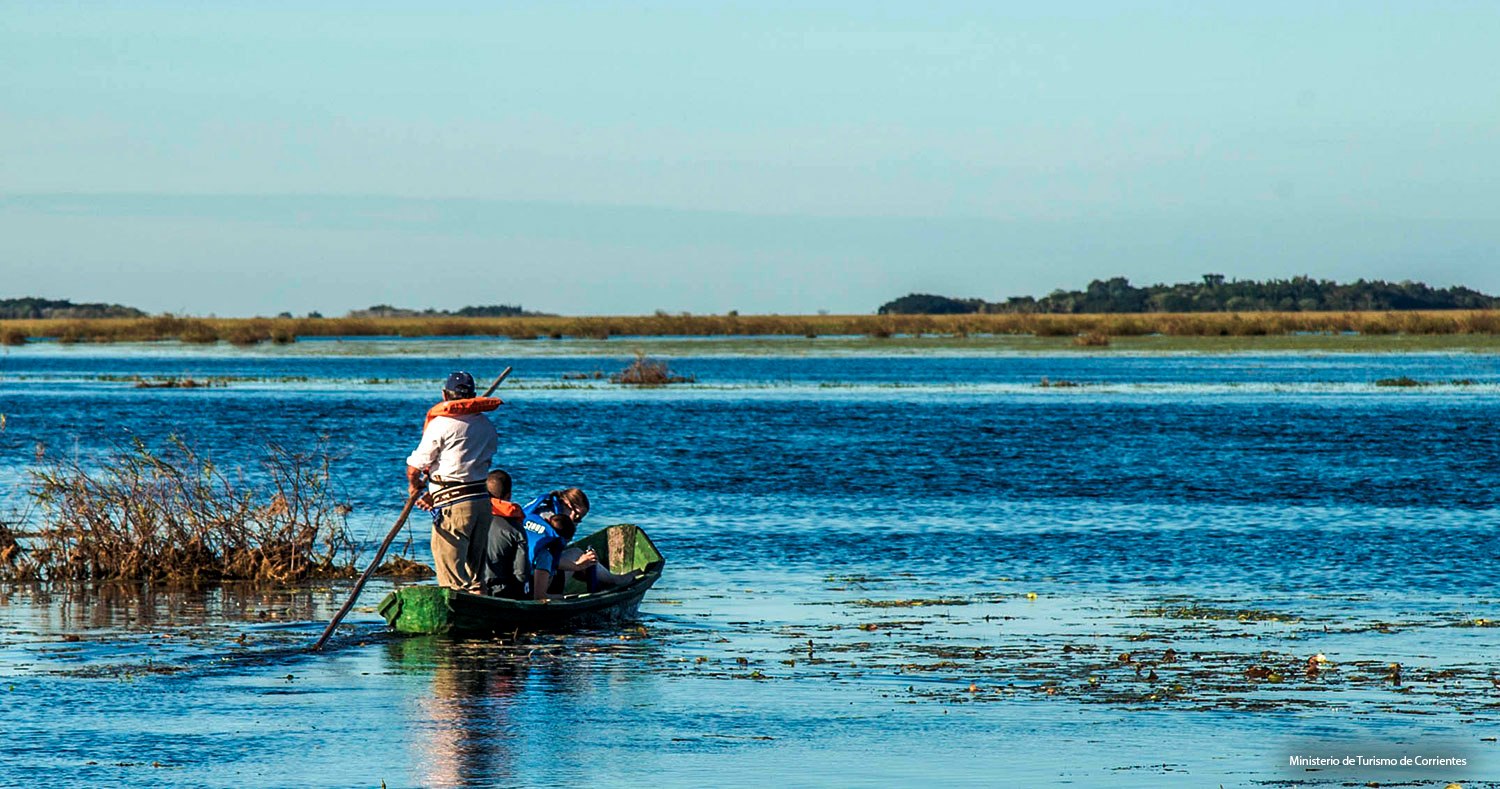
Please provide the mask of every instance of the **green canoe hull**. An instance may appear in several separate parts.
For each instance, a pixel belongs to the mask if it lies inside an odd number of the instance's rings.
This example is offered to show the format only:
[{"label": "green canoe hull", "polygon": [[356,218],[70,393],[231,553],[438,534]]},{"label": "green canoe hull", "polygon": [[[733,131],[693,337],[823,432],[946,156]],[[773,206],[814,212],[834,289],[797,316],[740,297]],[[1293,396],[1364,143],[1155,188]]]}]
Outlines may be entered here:
[{"label": "green canoe hull", "polygon": [[665,561],[644,531],[629,523],[606,528],[572,544],[592,548],[613,573],[623,574],[642,569],[644,576],[627,586],[588,594],[577,580],[570,581],[564,598],[544,601],[516,600],[473,595],[433,585],[409,586],[395,590],[381,601],[378,610],[393,630],[406,634],[477,634],[558,629],[612,624],[633,619],[645,594],[661,576]]}]

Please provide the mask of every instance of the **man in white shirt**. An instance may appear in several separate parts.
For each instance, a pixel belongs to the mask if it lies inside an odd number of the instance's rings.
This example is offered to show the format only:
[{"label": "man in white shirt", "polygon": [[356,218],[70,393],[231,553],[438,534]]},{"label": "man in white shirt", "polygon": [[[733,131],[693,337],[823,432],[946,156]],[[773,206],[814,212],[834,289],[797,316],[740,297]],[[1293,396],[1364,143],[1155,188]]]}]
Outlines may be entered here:
[{"label": "man in white shirt", "polygon": [[485,479],[498,443],[497,430],[484,413],[500,406],[498,398],[476,398],[473,377],[465,372],[454,372],[444,382],[443,402],[429,410],[420,444],[407,459],[408,493],[416,494],[426,476],[427,492],[418,500],[418,506],[433,511],[431,548],[439,586],[481,594],[480,569],[483,565],[491,514]]}]

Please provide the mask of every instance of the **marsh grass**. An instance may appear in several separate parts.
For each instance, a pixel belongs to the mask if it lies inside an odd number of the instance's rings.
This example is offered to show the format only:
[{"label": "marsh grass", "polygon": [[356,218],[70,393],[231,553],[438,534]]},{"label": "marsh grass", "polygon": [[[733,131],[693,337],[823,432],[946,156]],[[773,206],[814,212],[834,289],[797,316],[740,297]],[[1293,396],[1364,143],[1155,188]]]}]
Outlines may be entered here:
[{"label": "marsh grass", "polygon": [[519,341],[573,338],[602,340],[624,336],[693,336],[698,337],[767,336],[964,337],[976,335],[1027,335],[1039,337],[1072,337],[1093,332],[1114,337],[1166,336],[1201,337],[1268,336],[1302,334],[1423,335],[1500,335],[1500,311],[1412,311],[1408,312],[1291,312],[1092,314],[844,315],[660,315],[601,317],[421,318],[190,318],[171,316],[125,319],[0,321],[0,340],[50,338],[63,342],[176,341],[205,344],[223,341],[247,346],[265,342],[290,343],[301,337],[491,337]]},{"label": "marsh grass", "polygon": [[95,468],[74,459],[51,459],[32,471],[30,494],[43,518],[43,526],[26,534],[8,526],[0,530],[0,578],[15,580],[107,581],[114,580],[189,582],[239,580],[282,583],[322,577],[351,576],[357,553],[344,521],[349,508],[334,501],[330,487],[328,454],[321,449],[303,454],[268,444],[263,462],[264,483],[255,487],[234,483],[228,473],[178,439],[171,439],[158,451],[138,440],[114,452]]},{"label": "marsh grass", "polygon": [[609,379],[612,383],[639,386],[661,386],[670,384],[695,382],[695,377],[677,375],[671,372],[666,362],[647,358],[644,353],[637,353],[635,360],[623,370],[611,375]]}]

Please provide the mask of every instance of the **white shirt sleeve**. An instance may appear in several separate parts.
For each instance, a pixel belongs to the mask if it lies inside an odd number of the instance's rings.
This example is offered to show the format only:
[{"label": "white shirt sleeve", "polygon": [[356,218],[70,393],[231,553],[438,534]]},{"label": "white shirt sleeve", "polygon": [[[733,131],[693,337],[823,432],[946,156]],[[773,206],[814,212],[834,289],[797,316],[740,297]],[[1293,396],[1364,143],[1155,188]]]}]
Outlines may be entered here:
[{"label": "white shirt sleeve", "polygon": [[438,418],[427,424],[418,446],[409,456],[406,462],[408,466],[429,472],[437,463],[442,447],[443,429]]}]

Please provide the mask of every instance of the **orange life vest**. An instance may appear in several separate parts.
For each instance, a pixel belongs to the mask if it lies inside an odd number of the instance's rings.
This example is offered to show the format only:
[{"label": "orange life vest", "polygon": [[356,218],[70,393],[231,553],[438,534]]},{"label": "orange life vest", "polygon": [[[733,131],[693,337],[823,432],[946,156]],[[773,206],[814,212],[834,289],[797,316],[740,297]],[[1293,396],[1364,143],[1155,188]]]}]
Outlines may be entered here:
[{"label": "orange life vest", "polygon": [[469,415],[496,410],[503,403],[499,398],[485,397],[477,397],[443,401],[430,408],[426,415],[423,426],[424,433],[428,424],[435,418],[441,416],[454,416]]},{"label": "orange life vest", "polygon": [[492,515],[503,517],[509,519],[518,519],[523,517],[524,513],[521,507],[513,502],[499,499],[491,497]]}]

